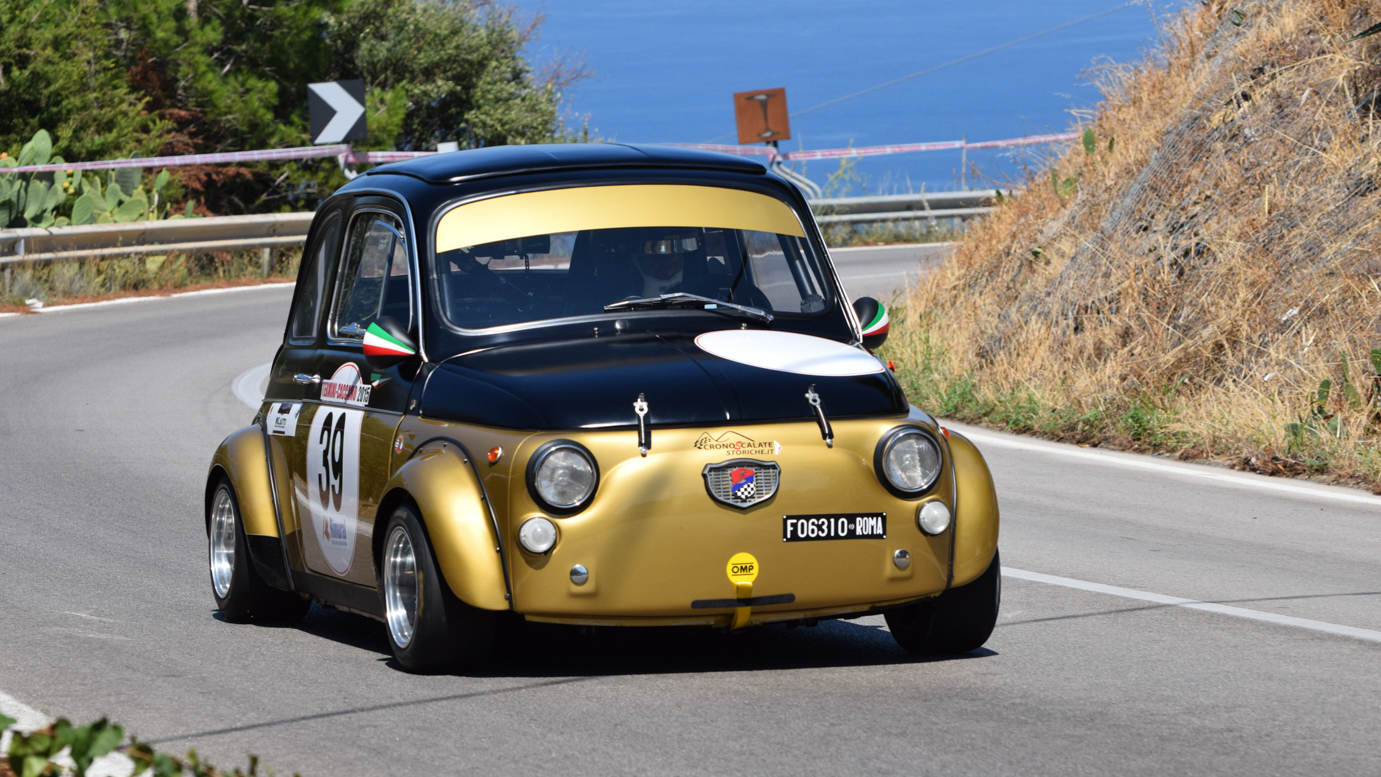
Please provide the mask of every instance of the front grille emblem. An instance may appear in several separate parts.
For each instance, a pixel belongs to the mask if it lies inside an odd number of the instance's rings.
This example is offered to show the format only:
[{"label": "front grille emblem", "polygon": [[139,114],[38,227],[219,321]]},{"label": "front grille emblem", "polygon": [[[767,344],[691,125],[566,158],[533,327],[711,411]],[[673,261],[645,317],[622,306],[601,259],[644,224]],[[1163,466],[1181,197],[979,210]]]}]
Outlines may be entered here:
[{"label": "front grille emblem", "polygon": [[710,496],[721,503],[743,509],[770,499],[778,490],[780,469],[776,463],[739,459],[705,466],[702,472]]}]

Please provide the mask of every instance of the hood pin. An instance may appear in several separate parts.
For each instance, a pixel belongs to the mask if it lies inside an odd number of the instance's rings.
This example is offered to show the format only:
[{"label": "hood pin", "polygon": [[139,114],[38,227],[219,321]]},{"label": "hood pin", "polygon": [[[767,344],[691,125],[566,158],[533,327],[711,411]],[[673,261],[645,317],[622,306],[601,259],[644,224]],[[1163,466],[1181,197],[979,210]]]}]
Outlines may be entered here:
[{"label": "hood pin", "polygon": [[637,399],[633,404],[634,410],[638,417],[638,442],[640,455],[645,458],[651,446],[650,433],[646,419],[649,407],[644,394],[640,393]]},{"label": "hood pin", "polygon": [[814,384],[812,384],[804,396],[813,409],[823,437],[827,447],[832,448],[833,444],[833,434],[831,426],[824,413],[820,396],[816,393]]}]

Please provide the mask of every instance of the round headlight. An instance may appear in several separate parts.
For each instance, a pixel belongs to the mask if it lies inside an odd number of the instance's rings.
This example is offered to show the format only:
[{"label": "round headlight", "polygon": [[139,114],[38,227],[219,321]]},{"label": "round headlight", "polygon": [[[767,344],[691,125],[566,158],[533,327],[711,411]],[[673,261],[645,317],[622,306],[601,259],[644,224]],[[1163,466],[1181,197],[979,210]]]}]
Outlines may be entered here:
[{"label": "round headlight", "polygon": [[938,443],[928,434],[916,427],[904,427],[888,434],[880,444],[875,463],[884,482],[892,490],[902,496],[916,496],[930,488],[940,475],[942,458]]},{"label": "round headlight", "polygon": [[583,446],[571,441],[554,441],[539,448],[530,461],[528,469],[529,490],[535,501],[550,512],[563,515],[577,512],[587,506],[594,494],[598,484],[598,470],[593,458]]},{"label": "round headlight", "polygon": [[926,534],[935,535],[941,534],[949,527],[951,520],[951,513],[945,504],[937,500],[928,502],[918,511],[918,525]]},{"label": "round headlight", "polygon": [[519,541],[525,549],[534,554],[543,554],[550,550],[555,545],[557,537],[556,526],[549,520],[542,517],[534,517],[523,523],[519,530]]}]

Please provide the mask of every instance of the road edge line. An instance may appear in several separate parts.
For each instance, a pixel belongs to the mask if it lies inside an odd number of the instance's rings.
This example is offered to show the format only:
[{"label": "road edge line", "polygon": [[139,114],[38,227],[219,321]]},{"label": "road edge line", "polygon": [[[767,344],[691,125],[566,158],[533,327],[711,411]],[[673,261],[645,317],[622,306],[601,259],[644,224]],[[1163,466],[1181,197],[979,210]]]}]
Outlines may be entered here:
[{"label": "road edge line", "polygon": [[238,400],[256,411],[261,407],[266,391],[260,391],[259,387],[267,380],[273,364],[269,362],[257,366],[243,372],[232,381],[231,388],[232,392]]},{"label": "road edge line", "polygon": [[1377,631],[1220,604],[1159,594],[1069,578],[1003,567],[1002,576],[1154,603],[1179,607],[1342,636],[1370,642],[1381,643],[1381,631]]},{"label": "road edge line", "polygon": [[1221,483],[1381,507],[1381,497],[1358,493],[1350,493],[1337,486],[1305,485],[1263,475],[1217,470],[1201,464],[1161,462],[1139,453],[1082,449],[1065,444],[1024,438],[1009,439],[1005,436],[957,426],[942,421],[942,425],[978,443],[1014,450],[1022,450],[1075,458],[1103,465],[1168,473],[1214,481]]}]

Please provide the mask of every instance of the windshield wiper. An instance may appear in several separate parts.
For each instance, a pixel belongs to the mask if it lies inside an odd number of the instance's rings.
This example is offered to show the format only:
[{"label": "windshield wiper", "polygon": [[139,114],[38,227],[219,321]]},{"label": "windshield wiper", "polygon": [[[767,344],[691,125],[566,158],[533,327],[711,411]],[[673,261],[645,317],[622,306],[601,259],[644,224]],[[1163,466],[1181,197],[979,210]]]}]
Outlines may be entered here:
[{"label": "windshield wiper", "polygon": [[638,310],[683,307],[694,307],[727,315],[740,315],[769,323],[775,318],[771,314],[757,308],[719,300],[690,293],[678,292],[654,297],[633,299],[605,305],[603,309],[607,312],[623,310]]}]

